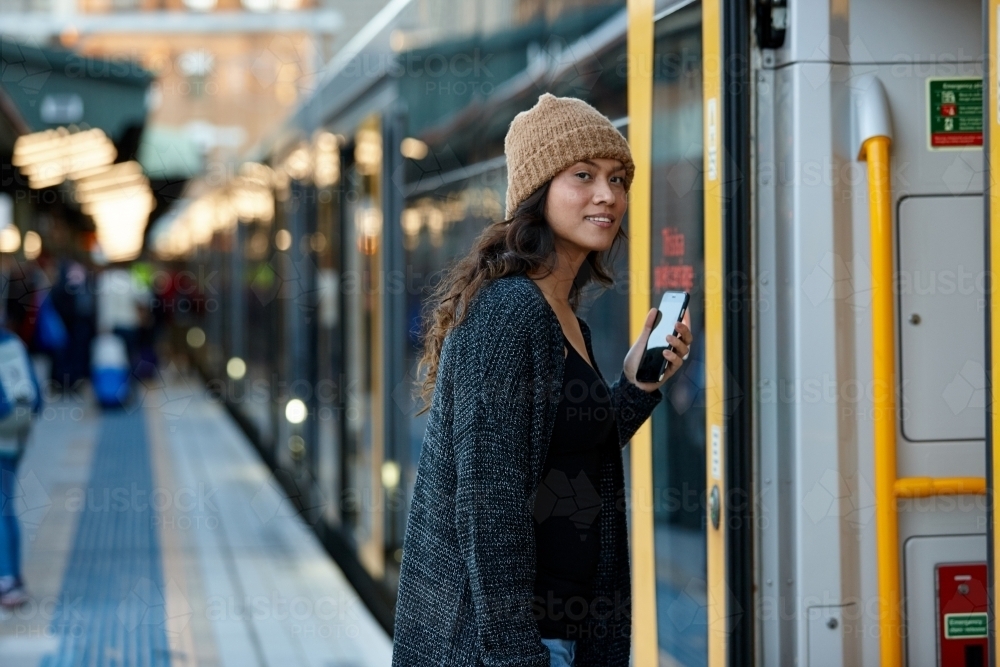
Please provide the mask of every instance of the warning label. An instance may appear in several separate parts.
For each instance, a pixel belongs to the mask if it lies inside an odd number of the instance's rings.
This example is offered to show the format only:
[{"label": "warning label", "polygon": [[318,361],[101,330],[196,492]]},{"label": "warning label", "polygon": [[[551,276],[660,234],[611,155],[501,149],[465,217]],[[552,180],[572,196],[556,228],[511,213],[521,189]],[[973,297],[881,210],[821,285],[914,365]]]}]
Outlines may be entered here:
[{"label": "warning label", "polygon": [[927,80],[929,109],[929,149],[934,150],[979,147],[983,146],[983,80],[979,78],[932,78]]},{"label": "warning label", "polygon": [[945,631],[945,639],[953,639],[984,638],[988,636],[987,613],[953,613],[944,615]]}]

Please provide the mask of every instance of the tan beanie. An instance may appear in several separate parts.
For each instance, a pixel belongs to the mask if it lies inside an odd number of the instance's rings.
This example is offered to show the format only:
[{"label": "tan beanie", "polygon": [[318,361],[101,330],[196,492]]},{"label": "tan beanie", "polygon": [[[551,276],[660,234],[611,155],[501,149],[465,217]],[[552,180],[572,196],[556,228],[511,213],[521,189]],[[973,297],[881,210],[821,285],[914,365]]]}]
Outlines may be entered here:
[{"label": "tan beanie", "polygon": [[625,168],[625,189],[629,189],[634,175],[635,167],[627,141],[605,116],[583,100],[544,93],[532,109],[517,114],[511,123],[505,139],[505,151],[508,174],[508,186],[506,198],[506,219],[511,218],[516,207],[544,184],[563,170],[584,159],[607,158],[620,160]]}]

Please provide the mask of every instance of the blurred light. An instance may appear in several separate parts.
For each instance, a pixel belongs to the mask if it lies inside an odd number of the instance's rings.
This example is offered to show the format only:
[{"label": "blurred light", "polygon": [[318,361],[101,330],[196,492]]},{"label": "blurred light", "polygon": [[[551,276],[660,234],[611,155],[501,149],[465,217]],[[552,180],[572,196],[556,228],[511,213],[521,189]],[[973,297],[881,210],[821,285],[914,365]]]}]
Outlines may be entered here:
[{"label": "blurred light", "polygon": [[185,6],[193,11],[206,12],[213,10],[217,5],[217,0],[183,0]]},{"label": "blurred light", "polygon": [[262,259],[266,254],[268,246],[268,239],[265,233],[258,231],[251,238],[249,243],[252,259]]},{"label": "blurred light", "polygon": [[34,260],[40,255],[42,247],[42,240],[39,234],[33,230],[26,232],[24,239],[24,254],[26,259],[30,260]]},{"label": "blurred light", "polygon": [[321,131],[314,137],[313,180],[317,187],[328,187],[333,185],[339,180],[340,171],[339,141],[336,135],[326,131]]},{"label": "blurred light", "polygon": [[134,160],[112,165],[105,170],[79,180],[73,184],[77,202],[85,204],[104,199],[118,199],[122,197],[122,190],[135,189],[124,194],[129,197],[149,184],[143,173],[141,165]]},{"label": "blurred light", "polygon": [[355,159],[359,172],[366,175],[376,175],[380,171],[382,156],[382,136],[377,130],[366,128],[357,132],[355,151]]},{"label": "blurred light", "polygon": [[305,453],[305,441],[300,435],[292,435],[288,441],[288,447],[293,460],[299,461]]},{"label": "blurred light", "polygon": [[290,232],[284,229],[276,231],[275,238],[275,245],[279,251],[286,251],[291,247],[292,239]]},{"label": "blurred light", "polygon": [[373,206],[358,208],[355,212],[355,228],[359,252],[366,255],[374,255],[378,247],[378,240],[381,232],[382,222],[381,211]]},{"label": "blurred light", "polygon": [[206,336],[203,330],[199,327],[196,326],[189,329],[186,335],[186,343],[193,348],[197,349],[202,347],[206,340]]},{"label": "blurred light", "polygon": [[310,236],[310,247],[314,252],[321,253],[327,247],[327,241],[325,235],[320,232],[317,232]]},{"label": "blurred light", "polygon": [[43,131],[21,136],[16,140],[11,162],[28,178],[30,189],[40,189],[58,185],[68,178],[78,179],[104,171],[114,162],[117,152],[107,135],[98,128],[72,133],[67,128],[61,127],[57,129]]},{"label": "blurred light", "polygon": [[21,242],[21,237],[17,228],[12,224],[0,229],[0,253],[11,253],[15,252],[20,248]]},{"label": "blurred light", "polygon": [[151,196],[147,199],[136,199],[105,203],[95,207],[92,213],[96,223],[98,241],[108,262],[128,261],[136,258],[141,254],[145,222],[156,205]]},{"label": "blurred light", "polygon": [[309,178],[312,168],[310,152],[305,145],[300,145],[287,156],[282,165],[283,171],[295,180],[303,181]]},{"label": "blurred light", "polygon": [[208,51],[204,49],[185,51],[178,58],[178,66],[182,74],[189,77],[196,76],[206,76],[211,72],[214,64],[214,56]]},{"label": "blurred light", "polygon": [[387,460],[382,464],[381,473],[382,484],[384,488],[391,490],[396,488],[400,480],[400,467],[395,461]]},{"label": "blurred light", "polygon": [[432,234],[442,233],[444,226],[444,216],[442,211],[436,207],[430,207],[427,212],[427,216],[426,223],[429,230]]},{"label": "blurred light", "polygon": [[[257,162],[245,162],[240,167],[239,174],[220,186],[211,186],[198,181],[195,189],[201,194],[187,200],[183,208],[175,212],[168,213],[163,223],[158,223],[150,243],[157,255],[166,258],[181,258],[209,242],[216,233],[231,230],[241,221],[246,223],[255,222],[270,224],[275,218],[275,199],[282,200],[282,192],[288,190],[288,176],[283,169],[276,170]],[[250,237],[248,248],[258,260],[266,254],[269,242],[268,236],[258,230]],[[277,242],[280,246],[282,234],[279,230]],[[292,244],[288,236],[288,248]]]},{"label": "blurred light", "polygon": [[402,212],[401,219],[401,226],[406,236],[414,236],[418,235],[422,226],[421,213],[417,208],[409,207]]},{"label": "blurred light", "polygon": [[287,201],[290,196],[290,190],[291,178],[284,169],[279,167],[275,170],[274,187],[275,199],[282,202]]},{"label": "blurred light", "polygon": [[245,178],[264,186],[273,186],[275,181],[275,173],[269,166],[258,162],[244,162],[240,168],[240,175]]},{"label": "blurred light", "polygon": [[303,401],[297,398],[291,400],[286,404],[285,415],[287,420],[293,424],[300,424],[306,419],[307,411],[306,407]]},{"label": "blurred light", "polygon": [[247,368],[246,367],[246,363],[239,357],[234,357],[229,359],[226,366],[227,374],[232,380],[240,380],[245,376]]},{"label": "blurred light", "polygon": [[112,165],[100,172],[74,182],[74,192],[83,212],[94,218],[99,244],[108,261],[127,261],[135,258],[141,253],[144,234],[149,215],[155,209],[155,201],[149,183],[138,162],[133,160]]},{"label": "blurred light", "polygon": [[61,45],[66,48],[71,48],[75,46],[79,40],[80,35],[79,31],[75,26],[69,25],[63,29],[59,36],[59,40]]},{"label": "blurred light", "polygon": [[241,0],[243,7],[248,10],[255,12],[267,12],[273,10],[275,6],[275,0]]},{"label": "blurred light", "polygon": [[394,29],[390,35],[390,46],[393,51],[398,53],[404,50],[406,46],[406,37],[404,32],[398,29]]},{"label": "blurred light", "polygon": [[274,216],[274,200],[270,187],[246,177],[238,177],[230,186],[228,194],[228,203],[233,214],[240,220],[247,222],[255,221],[270,222]]},{"label": "blurred light", "polygon": [[400,147],[400,152],[404,157],[415,160],[422,160],[428,153],[428,148],[427,144],[419,139],[409,137],[402,140]]}]

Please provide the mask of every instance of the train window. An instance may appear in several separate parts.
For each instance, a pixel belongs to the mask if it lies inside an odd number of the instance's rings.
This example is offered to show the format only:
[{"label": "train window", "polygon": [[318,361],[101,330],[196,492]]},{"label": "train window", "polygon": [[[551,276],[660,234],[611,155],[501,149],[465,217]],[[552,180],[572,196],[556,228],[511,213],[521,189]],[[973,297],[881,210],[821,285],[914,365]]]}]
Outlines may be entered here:
[{"label": "train window", "polygon": [[702,334],[704,322],[703,274],[702,101],[701,3],[693,3],[660,19],[655,26],[652,147],[651,276],[654,303],[667,290],[685,290],[691,292],[690,315],[696,342],[682,371],[664,387],[665,397],[653,414],[654,543],[656,578],[657,630],[661,664],[707,665],[705,477],[705,423]]}]

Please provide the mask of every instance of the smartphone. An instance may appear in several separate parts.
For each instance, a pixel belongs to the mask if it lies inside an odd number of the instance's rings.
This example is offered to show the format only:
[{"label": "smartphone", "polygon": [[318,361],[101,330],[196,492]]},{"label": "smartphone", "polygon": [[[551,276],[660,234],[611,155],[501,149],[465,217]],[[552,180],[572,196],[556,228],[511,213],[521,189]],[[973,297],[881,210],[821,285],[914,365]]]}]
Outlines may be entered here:
[{"label": "smartphone", "polygon": [[664,351],[671,348],[665,337],[671,333],[676,336],[677,332],[675,328],[676,323],[682,320],[688,306],[690,296],[687,292],[667,291],[662,296],[652,331],[647,341],[647,346],[636,373],[636,379],[641,382],[659,382],[665,373],[667,366],[667,360],[663,355]]}]

